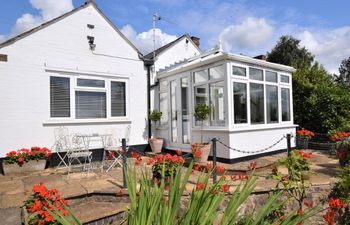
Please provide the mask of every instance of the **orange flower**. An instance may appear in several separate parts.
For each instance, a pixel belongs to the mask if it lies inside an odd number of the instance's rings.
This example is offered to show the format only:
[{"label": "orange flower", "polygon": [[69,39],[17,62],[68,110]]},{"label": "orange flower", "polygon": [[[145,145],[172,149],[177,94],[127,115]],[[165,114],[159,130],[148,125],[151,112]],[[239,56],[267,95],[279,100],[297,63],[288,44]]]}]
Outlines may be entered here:
[{"label": "orange flower", "polygon": [[205,186],[204,183],[197,183],[196,186],[196,190],[203,190]]},{"label": "orange flower", "polygon": [[231,175],[231,179],[232,181],[236,181],[238,179],[236,175]]},{"label": "orange flower", "polygon": [[199,163],[195,163],[193,167],[193,170],[198,170],[199,171],[201,167]]},{"label": "orange flower", "polygon": [[200,159],[202,154],[203,153],[199,150],[195,150],[193,153],[195,157],[195,158]]},{"label": "orange flower", "polygon": [[254,170],[256,168],[257,164],[255,161],[253,162],[251,162],[248,167],[248,169]]},{"label": "orange flower", "polygon": [[230,191],[230,186],[226,184],[225,184],[221,186],[221,189],[224,191],[222,192],[229,193]]},{"label": "orange flower", "polygon": [[220,166],[217,166],[216,168],[216,172],[219,173],[224,173],[225,172],[225,168]]}]

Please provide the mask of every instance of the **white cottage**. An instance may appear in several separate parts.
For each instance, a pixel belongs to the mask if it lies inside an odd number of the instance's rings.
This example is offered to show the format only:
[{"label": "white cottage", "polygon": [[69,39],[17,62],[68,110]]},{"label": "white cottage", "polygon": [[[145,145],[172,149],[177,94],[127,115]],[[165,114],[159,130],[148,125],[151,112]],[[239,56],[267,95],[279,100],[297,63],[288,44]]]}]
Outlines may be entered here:
[{"label": "white cottage", "polygon": [[[183,61],[158,72],[156,77],[159,81],[159,108],[166,116],[158,130],[158,135],[166,139],[166,148],[175,149],[181,147],[186,151],[190,151],[190,143],[200,142],[200,126],[193,118],[194,106],[199,103],[209,104],[212,108],[210,119],[205,121],[204,132],[204,138],[207,142],[214,137],[219,138],[222,143],[240,151],[231,150],[219,143],[218,148],[218,156],[221,160],[231,162],[239,158],[286,149],[286,140],[280,140],[287,134],[295,134],[295,126],[293,121],[292,85],[291,78],[294,68],[287,66],[268,62],[264,60],[233,54],[227,53],[218,48]],[[276,143],[277,144],[265,151],[260,151]],[[294,140],[291,145],[294,147]]]},{"label": "white cottage", "polygon": [[[0,44],[0,119],[0,158],[4,156],[6,152],[23,147],[38,146],[44,146],[51,147],[54,142],[54,128],[60,126],[67,126],[72,133],[104,133],[111,128],[118,129],[122,135],[129,124],[131,128],[130,145],[142,145],[147,144],[147,132],[145,132],[147,113],[147,74],[139,52],[98,8],[91,0],[80,7],[27,32]],[[90,143],[90,148],[101,148],[101,142]]]}]

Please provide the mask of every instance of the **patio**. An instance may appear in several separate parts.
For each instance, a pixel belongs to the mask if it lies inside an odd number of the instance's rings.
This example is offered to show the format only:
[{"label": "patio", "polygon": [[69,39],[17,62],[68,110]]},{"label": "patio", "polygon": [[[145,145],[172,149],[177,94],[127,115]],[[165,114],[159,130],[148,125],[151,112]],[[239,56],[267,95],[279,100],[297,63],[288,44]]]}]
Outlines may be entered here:
[{"label": "patio", "polygon": [[[62,169],[57,170],[52,168],[47,169],[43,172],[19,177],[10,177],[0,175],[0,220],[7,224],[19,224],[20,220],[20,208],[27,196],[31,194],[32,185],[44,182],[48,188],[57,188],[64,198],[68,199],[73,210],[78,217],[85,223],[91,222],[106,217],[111,221],[116,221],[121,218],[122,214],[128,205],[128,198],[126,195],[118,196],[117,193],[122,186],[122,171],[120,167],[115,168],[107,173],[102,171],[97,167],[90,174],[78,172],[73,173],[67,176],[67,171]],[[281,157],[286,155],[286,153],[277,154],[277,155],[261,157],[255,160],[231,164],[217,163],[222,166],[227,170],[227,174],[251,174],[247,167],[251,161],[257,161],[256,174],[260,177],[254,193],[265,193],[275,187],[276,182],[272,180],[266,180],[266,176],[271,172],[270,165]],[[313,155],[311,159],[311,170],[316,173],[310,176],[310,187],[320,188],[332,185],[336,180],[335,176],[337,171],[338,163],[336,159],[329,157],[329,154],[323,151],[312,151]],[[197,179],[201,172],[195,171],[191,176],[185,190],[189,192],[196,186]],[[151,168],[145,164],[149,157],[143,156],[142,165],[139,166],[138,173],[141,173],[141,168]],[[239,182],[239,181],[232,183],[231,191]],[[133,164],[134,159],[129,158],[128,163]],[[288,173],[285,169],[282,173]]]}]

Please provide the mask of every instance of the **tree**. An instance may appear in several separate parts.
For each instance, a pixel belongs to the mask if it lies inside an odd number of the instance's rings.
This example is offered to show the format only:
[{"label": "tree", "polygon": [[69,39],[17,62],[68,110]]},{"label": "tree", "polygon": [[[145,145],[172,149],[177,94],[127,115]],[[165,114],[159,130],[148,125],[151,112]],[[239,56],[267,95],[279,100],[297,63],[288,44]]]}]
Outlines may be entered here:
[{"label": "tree", "polygon": [[350,89],[350,56],[348,59],[344,59],[342,62],[340,67],[339,68],[339,76],[335,78],[335,82],[340,85],[349,89]]},{"label": "tree", "polygon": [[311,66],[314,60],[314,55],[310,52],[304,47],[300,47],[300,40],[293,38],[295,37],[289,36],[282,36],[277,44],[271,51],[272,52],[267,53],[267,61],[295,67],[295,68],[299,68],[305,65],[309,67]]}]

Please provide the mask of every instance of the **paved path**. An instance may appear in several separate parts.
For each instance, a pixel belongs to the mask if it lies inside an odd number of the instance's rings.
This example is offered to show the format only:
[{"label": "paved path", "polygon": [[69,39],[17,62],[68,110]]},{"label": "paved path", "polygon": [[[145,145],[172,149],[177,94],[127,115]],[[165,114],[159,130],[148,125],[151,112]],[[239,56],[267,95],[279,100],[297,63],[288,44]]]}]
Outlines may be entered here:
[{"label": "paved path", "polygon": [[[97,194],[104,194],[115,195],[122,185],[122,172],[121,168],[116,168],[107,173],[96,170],[88,175],[80,172],[73,173],[68,177],[65,170],[48,169],[43,172],[19,177],[10,177],[0,175],[0,221],[6,221],[5,219],[12,221],[5,224],[18,224],[18,217],[13,215],[18,215],[19,209],[23,204],[23,202],[31,193],[32,186],[40,182],[44,182],[48,188],[57,188],[63,197],[68,199],[82,197]],[[319,185],[337,182],[335,177],[338,166],[338,161],[327,154],[319,151],[313,151],[313,156],[311,159],[312,167],[312,171],[317,172],[310,177],[311,185]],[[123,211],[128,204],[124,203],[120,204],[117,202],[100,201],[98,202],[93,202],[77,204],[74,210],[80,218],[88,218],[92,220],[94,216],[101,214],[101,210],[107,214]],[[285,154],[277,154],[279,155],[262,157],[253,161],[257,162],[256,174],[260,177],[255,192],[261,192],[268,191],[276,186],[276,182],[272,180],[267,180],[266,177],[270,172],[270,166]],[[250,172],[247,167],[251,161],[239,162],[241,163],[229,164],[219,163],[219,165],[225,167],[229,173],[233,174],[246,173]],[[186,188],[189,192],[194,188],[198,178],[202,174],[196,171],[191,176],[188,184]],[[143,164],[137,168],[139,174],[147,168],[150,169],[146,164],[147,157],[143,159]],[[128,159],[129,164],[133,164],[134,159]],[[231,189],[238,184],[238,181],[233,183]],[[281,171],[287,173],[286,169]]]}]

